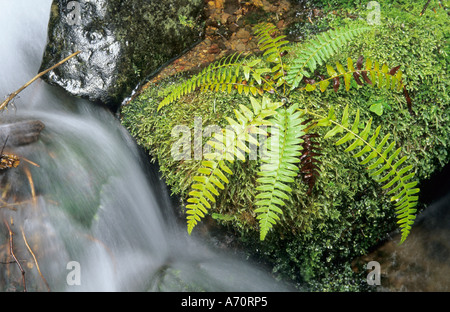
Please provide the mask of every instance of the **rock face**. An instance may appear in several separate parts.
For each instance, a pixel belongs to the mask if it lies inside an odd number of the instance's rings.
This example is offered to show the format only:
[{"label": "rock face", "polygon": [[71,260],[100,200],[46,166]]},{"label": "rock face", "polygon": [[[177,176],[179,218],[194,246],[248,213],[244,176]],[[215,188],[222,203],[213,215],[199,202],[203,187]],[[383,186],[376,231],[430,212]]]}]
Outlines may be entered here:
[{"label": "rock face", "polygon": [[51,84],[59,85],[70,93],[110,107],[115,109],[125,97],[129,95],[138,83],[168,61],[184,52],[200,39],[203,31],[203,0],[82,0],[76,1],[54,0],[52,5],[48,31],[48,42],[40,69],[46,69],[74,52],[81,50],[80,54],[49,73],[43,78]]}]

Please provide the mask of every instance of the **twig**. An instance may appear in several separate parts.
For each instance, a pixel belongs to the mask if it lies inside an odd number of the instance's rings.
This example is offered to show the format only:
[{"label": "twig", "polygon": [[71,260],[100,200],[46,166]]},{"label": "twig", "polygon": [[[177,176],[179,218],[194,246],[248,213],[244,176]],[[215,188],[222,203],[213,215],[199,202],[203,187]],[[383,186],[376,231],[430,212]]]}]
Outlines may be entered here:
[{"label": "twig", "polygon": [[88,239],[101,245],[106,251],[109,255],[112,260],[114,269],[115,272],[117,267],[117,266],[115,257],[111,250],[107,247],[107,245],[98,239],[90,235],[86,234],[85,235]]},{"label": "twig", "polygon": [[32,197],[32,201],[35,207],[37,206],[36,196],[34,184],[30,170],[28,167],[29,166],[24,166],[24,170],[27,177],[30,185],[30,189]]},{"label": "twig", "polygon": [[25,272],[22,267],[19,261],[16,257],[14,253],[13,242],[13,234],[10,227],[8,223],[4,218],[3,220],[8,230],[9,234],[9,235],[10,255],[12,256],[14,260],[21,272],[23,284],[24,290],[22,291],[27,292],[25,276]]},{"label": "twig", "polygon": [[24,157],[20,156],[21,159],[27,162],[36,167],[40,167],[38,164]]},{"label": "twig", "polygon": [[39,78],[62,64],[71,58],[75,56],[80,53],[81,53],[81,51],[77,51],[61,61],[49,68],[43,71],[37,75],[24,85],[16,91],[10,94],[6,100],[0,104],[0,111],[7,107],[8,103],[22,91],[32,83]]},{"label": "twig", "polygon": [[16,204],[8,204],[0,206],[0,210],[1,209],[5,208],[13,211],[17,211],[17,209],[13,207],[9,207],[12,206],[13,206]]},{"label": "twig", "polygon": [[20,202],[9,203],[1,199],[0,200],[0,209],[4,208],[9,209],[15,211],[17,211],[17,208],[14,208],[14,206],[18,206],[30,203],[31,201],[32,200],[27,200]]},{"label": "twig", "polygon": [[39,274],[44,282],[48,290],[49,292],[50,290],[50,288],[46,280],[40,270],[38,262],[35,255],[32,250],[27,241],[23,228],[21,228],[21,230],[24,242],[27,247],[33,258],[37,269]]},{"label": "twig", "polygon": [[431,0],[428,0],[424,7],[423,8],[420,14],[421,17],[425,12]]}]

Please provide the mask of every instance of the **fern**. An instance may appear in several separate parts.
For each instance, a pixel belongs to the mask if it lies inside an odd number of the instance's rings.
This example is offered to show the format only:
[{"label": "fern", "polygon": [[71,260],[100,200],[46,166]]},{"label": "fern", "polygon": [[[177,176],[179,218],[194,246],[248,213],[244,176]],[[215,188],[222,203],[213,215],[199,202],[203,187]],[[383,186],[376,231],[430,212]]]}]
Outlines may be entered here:
[{"label": "fern", "polygon": [[321,33],[318,35],[306,45],[302,52],[293,62],[287,74],[286,80],[291,85],[291,89],[297,88],[304,77],[309,77],[313,74],[317,67],[317,65],[322,65],[343,46],[362,33],[370,29],[370,27],[364,27],[356,25],[329,31]]},{"label": "fern", "polygon": [[316,158],[322,155],[319,153],[320,149],[318,146],[320,144],[314,140],[321,136],[317,133],[311,133],[310,130],[315,124],[310,122],[312,120],[306,120],[301,124],[309,125],[305,130],[306,133],[300,138],[303,140],[302,147],[303,151],[300,160],[300,175],[302,179],[308,186],[307,195],[311,195],[314,186],[317,180],[320,175],[319,171],[321,171],[317,165],[321,162]]},{"label": "fern", "polygon": [[273,37],[277,30],[277,29],[273,24],[267,23],[262,23],[255,26],[255,35],[257,36],[259,49],[264,53],[263,55],[269,63],[274,63],[275,65],[271,68],[271,72],[273,75],[272,80],[276,81],[276,86],[279,87],[285,83],[285,73],[288,69],[287,65],[283,61],[283,57],[290,49],[290,47],[286,45],[290,42],[284,39],[287,37],[284,35]]},{"label": "fern", "polygon": [[224,132],[214,134],[212,139],[206,143],[215,149],[215,151],[204,155],[207,160],[202,161],[201,165],[193,179],[196,183],[191,186],[190,196],[187,201],[191,203],[186,206],[188,233],[190,234],[199,221],[206,215],[211,207],[211,203],[215,203],[215,196],[219,195],[218,189],[224,190],[224,184],[230,183],[225,174],[231,175],[232,172],[225,162],[233,162],[235,157],[245,162],[245,153],[250,152],[245,142],[248,142],[255,145],[259,145],[258,141],[249,134],[257,134],[267,135],[261,126],[267,126],[271,124],[266,118],[278,113],[275,110],[283,104],[280,102],[272,102],[268,98],[264,97],[261,102],[251,97],[252,110],[241,104],[239,109],[234,111],[237,119],[227,118],[231,127],[227,128]]},{"label": "fern", "polygon": [[[415,176],[411,166],[404,166],[407,156],[400,158],[401,148],[394,149],[395,142],[389,143],[389,134],[379,140],[380,127],[371,133],[372,118],[365,126],[360,123],[359,109],[356,113],[354,122],[350,126],[348,105],[344,110],[341,122],[337,122],[333,107],[329,111],[328,117],[324,117],[290,102],[285,86],[302,91],[313,91],[317,89],[324,92],[332,85],[336,93],[342,85],[347,92],[354,84],[361,86],[368,84],[372,86],[404,93],[408,106],[412,113],[411,102],[403,81],[403,73],[398,66],[391,68],[360,56],[355,63],[348,57],[346,68],[339,62],[333,67],[326,63],[328,78],[319,75],[319,82],[314,80],[313,73],[344,45],[371,27],[351,26],[322,33],[305,45],[304,50],[289,65],[284,62],[283,55],[290,49],[284,35],[277,36],[275,26],[266,23],[255,26],[259,48],[263,53],[261,58],[247,58],[237,53],[211,64],[198,74],[178,85],[167,90],[157,110],[194,91],[233,92],[249,95],[252,108],[242,105],[234,110],[235,118],[226,118],[229,125],[227,129],[215,134],[206,144],[215,151],[205,154],[194,177],[186,208],[188,233],[201,221],[213,206],[220,191],[230,182],[228,176],[234,174],[228,165],[236,158],[245,162],[249,149],[246,144],[260,145],[251,134],[269,135],[260,126],[270,126],[270,136],[266,141],[267,152],[262,161],[258,179],[255,214],[260,226],[260,239],[264,240],[268,233],[283,215],[283,207],[290,198],[293,189],[288,185],[300,176],[309,187],[307,194],[310,194],[319,175],[317,164],[318,142],[312,141],[319,135],[311,131],[314,127],[335,126],[325,135],[326,139],[343,133],[335,145],[350,143],[344,152],[351,152],[390,196],[394,204],[402,234],[401,243],[406,239],[414,222],[419,190],[416,181],[409,181]],[[303,118],[305,112],[320,119],[311,121]],[[267,91],[271,97],[282,99],[283,103],[270,100],[265,94]],[[252,96],[262,96],[261,102]],[[299,88],[301,81],[307,85]],[[278,92],[282,86],[283,92]],[[285,102],[287,107],[281,107]]]},{"label": "fern", "polygon": [[262,176],[256,180],[260,184],[256,189],[260,192],[256,197],[257,201],[254,205],[261,206],[255,210],[260,227],[260,239],[264,240],[268,232],[273,226],[280,219],[278,215],[283,213],[280,207],[285,205],[284,200],[290,199],[288,195],[293,191],[287,184],[293,182],[299,169],[297,165],[301,151],[301,136],[305,134],[303,130],[305,127],[302,123],[301,117],[302,113],[296,110],[298,106],[293,104],[288,109],[280,108],[275,116],[271,119],[272,127],[271,137],[266,141],[267,147],[267,155],[262,161],[264,162],[258,175]]},{"label": "fern", "polygon": [[266,88],[274,89],[266,80],[262,78],[262,74],[271,71],[267,68],[254,68],[262,60],[258,59],[249,60],[236,53],[211,64],[201,72],[173,88],[165,96],[158,106],[158,111],[163,107],[188,94],[198,89],[202,92],[208,90],[216,92],[221,91],[231,93],[232,90],[237,90],[239,94],[244,93],[247,95],[252,94],[253,96],[264,94],[262,85],[264,81]]},{"label": "fern", "polygon": [[418,181],[409,181],[415,176],[412,165],[402,166],[407,159],[407,155],[399,159],[398,158],[401,152],[401,148],[394,149],[395,142],[388,143],[390,135],[386,134],[378,144],[377,140],[381,129],[380,125],[369,138],[371,130],[372,118],[368,122],[359,134],[360,122],[359,110],[357,110],[354,122],[350,129],[349,120],[349,108],[347,105],[344,110],[341,123],[334,121],[334,113],[331,109],[329,116],[320,122],[330,122],[336,126],[325,135],[325,139],[336,135],[345,131],[347,133],[334,144],[341,145],[348,142],[352,143],[344,150],[347,152],[357,151],[352,157],[361,159],[360,164],[365,165],[370,174],[378,183],[383,184],[382,189],[387,190],[387,194],[391,196],[391,201],[396,202],[394,204],[399,224],[402,232],[401,243],[404,242],[408,235],[414,222],[418,198],[415,194],[419,193],[419,188],[416,188]]},{"label": "fern", "polygon": [[183,96],[192,92],[198,88],[201,87],[205,88],[206,86],[211,85],[211,82],[222,80],[220,79],[226,80],[232,71],[239,71],[244,59],[240,59],[240,54],[233,54],[228,57],[211,64],[201,72],[172,89],[170,91],[159,104],[158,110]]},{"label": "fern", "polygon": [[357,69],[354,68],[353,61],[350,57],[347,60],[347,71],[340,62],[335,63],[337,71],[330,65],[326,65],[329,78],[320,80],[319,83],[309,79],[308,84],[303,88],[307,91],[314,91],[319,85],[320,91],[324,92],[333,80],[333,88],[336,93],[341,85],[340,78],[343,78],[344,82],[344,86],[346,91],[350,90],[352,78],[358,85],[362,86],[365,82],[372,86],[376,86],[380,89],[382,88],[399,92],[405,89],[402,79],[403,74],[398,65],[390,70],[387,64],[380,65],[377,61],[373,62],[369,59],[366,60],[364,69],[362,69],[363,57],[361,56],[357,62]]}]

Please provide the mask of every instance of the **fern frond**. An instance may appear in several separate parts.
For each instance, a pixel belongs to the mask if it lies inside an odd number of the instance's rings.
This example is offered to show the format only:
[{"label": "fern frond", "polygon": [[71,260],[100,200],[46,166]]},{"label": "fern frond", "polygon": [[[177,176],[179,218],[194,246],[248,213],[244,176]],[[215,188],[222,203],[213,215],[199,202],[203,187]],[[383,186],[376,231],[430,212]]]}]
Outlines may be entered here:
[{"label": "fern frond", "polygon": [[212,63],[198,74],[185,81],[171,90],[160,103],[158,107],[158,111],[165,106],[180,98],[180,97],[192,92],[198,88],[214,81],[226,80],[229,76],[233,77],[234,72],[239,71],[245,59],[241,58],[241,54],[236,53],[227,57],[213,63]]},{"label": "fern frond", "polygon": [[316,36],[316,38],[307,43],[303,51],[293,62],[287,74],[286,80],[290,84],[292,89],[297,88],[304,77],[310,77],[317,67],[317,65],[322,65],[343,46],[360,34],[370,29],[370,27],[358,26],[353,25],[342,28],[321,33]]},{"label": "fern frond", "polygon": [[[377,140],[382,126],[377,127],[373,134],[370,136],[372,122],[372,118],[368,121],[363,130],[359,133],[360,125],[360,119],[359,110],[357,110],[353,125],[350,126],[349,119],[349,109],[347,105],[343,113],[341,123],[336,122],[335,120],[327,118],[335,127],[326,134],[324,138],[329,138],[339,133],[347,133],[334,144],[339,145],[346,143],[351,143],[344,152],[353,152],[353,157],[360,159],[360,164],[365,165],[370,174],[378,183],[382,184],[382,189],[387,190],[387,194],[391,196],[391,201],[395,202],[394,207],[402,233],[401,240],[402,244],[409,234],[415,219],[416,207],[418,203],[418,196],[416,195],[420,190],[416,187],[419,182],[410,180],[415,176],[412,165],[404,165],[407,159],[406,155],[398,160],[402,148],[395,149],[395,142],[388,143],[390,135],[388,134],[383,137],[380,142]],[[329,117],[335,114],[330,112]]]},{"label": "fern frond", "polygon": [[303,140],[302,147],[303,150],[300,159],[300,175],[302,179],[308,186],[307,195],[310,195],[317,180],[320,175],[320,170],[317,165],[321,162],[316,158],[322,155],[319,153],[320,149],[318,146],[320,144],[314,140],[321,136],[317,133],[312,133],[307,130],[314,126],[314,122],[311,126],[311,120],[310,118],[302,123],[308,127],[305,130],[306,133],[300,138]]},{"label": "fern frond", "polygon": [[364,69],[362,68],[363,62],[363,57],[360,56],[356,64],[357,68],[355,69],[353,61],[351,58],[347,58],[347,69],[339,62],[336,63],[337,72],[331,65],[326,65],[329,78],[316,82],[313,80],[309,80],[308,83],[304,89],[307,91],[313,91],[318,87],[323,92],[326,90],[333,80],[333,88],[336,93],[341,85],[340,78],[343,78],[346,91],[350,90],[352,78],[354,79],[357,85],[364,85],[365,82],[372,86],[376,86],[380,89],[382,88],[399,92],[403,90],[406,90],[402,80],[403,74],[398,66],[389,69],[388,65],[384,64],[381,66],[377,61],[373,62],[369,59],[366,60]]},{"label": "fern frond", "polygon": [[274,24],[268,23],[261,23],[255,26],[255,34],[258,40],[258,46],[261,51],[265,53],[263,55],[268,62],[276,64],[270,69],[273,75],[273,79],[276,83],[277,87],[279,87],[285,83],[285,73],[287,70],[287,65],[283,61],[283,57],[290,49],[290,47],[286,45],[290,42],[286,40],[285,41],[286,35],[274,36],[278,30]]},{"label": "fern frond", "polygon": [[280,207],[286,204],[283,201],[289,199],[289,195],[293,190],[287,185],[294,181],[299,169],[297,165],[301,154],[302,142],[301,136],[305,134],[303,130],[306,126],[302,124],[302,112],[296,110],[298,105],[293,105],[287,109],[281,107],[271,121],[272,125],[270,138],[266,141],[267,147],[267,155],[263,160],[257,181],[260,185],[256,188],[259,192],[255,205],[260,206],[254,211],[258,214],[257,218],[260,226],[260,239],[264,240],[270,229],[280,220],[279,216],[283,213]]},{"label": "fern frond", "polygon": [[191,186],[192,190],[189,194],[187,209],[187,228],[189,235],[201,219],[205,217],[211,207],[211,203],[215,203],[215,199],[225,187],[224,185],[229,183],[227,176],[232,174],[232,170],[228,167],[227,162],[233,163],[235,157],[245,162],[245,153],[249,152],[246,142],[259,146],[258,142],[251,134],[267,135],[262,126],[268,126],[270,123],[267,118],[277,113],[276,110],[283,104],[279,102],[272,102],[268,98],[264,97],[261,102],[250,96],[252,106],[252,110],[243,105],[234,111],[237,119],[227,118],[230,126],[220,133],[214,133],[213,138],[206,143],[215,150],[204,155],[205,159],[201,163],[193,180],[196,182]]},{"label": "fern frond", "polygon": [[177,86],[170,89],[158,106],[158,111],[163,107],[188,94],[198,89],[202,92],[209,90],[217,92],[219,91],[231,93],[232,90],[237,90],[239,94],[244,93],[249,96],[250,92],[254,96],[263,94],[265,90],[274,90],[272,84],[268,81],[261,77],[263,73],[270,72],[270,68],[256,68],[256,65],[261,62],[261,59],[248,60],[247,58],[241,57],[242,53],[235,53],[231,55],[213,63],[203,70],[198,74],[183,82]]},{"label": "fern frond", "polygon": [[[374,88],[376,86],[380,89],[385,88],[383,89],[399,92],[403,92],[407,105],[409,113],[413,116],[412,101],[407,91],[406,86],[403,82],[403,73],[399,68],[401,66],[396,66],[389,69],[388,65],[384,64],[382,66],[376,61],[374,62],[368,58],[365,63],[363,56],[360,56],[356,63],[356,70],[354,67],[352,58],[347,58],[347,71],[341,63],[337,62],[336,67],[337,71],[330,65],[326,65],[329,78],[325,79],[323,76],[319,76],[321,80],[317,82],[313,79],[306,79],[307,84],[303,89],[307,91],[314,91],[319,87],[320,91],[324,92],[333,80],[333,88],[336,93],[341,86],[341,82],[340,78],[343,78],[346,91],[350,90],[352,79],[354,79],[357,85],[363,86],[365,82]],[[365,66],[363,69],[363,62]]]}]

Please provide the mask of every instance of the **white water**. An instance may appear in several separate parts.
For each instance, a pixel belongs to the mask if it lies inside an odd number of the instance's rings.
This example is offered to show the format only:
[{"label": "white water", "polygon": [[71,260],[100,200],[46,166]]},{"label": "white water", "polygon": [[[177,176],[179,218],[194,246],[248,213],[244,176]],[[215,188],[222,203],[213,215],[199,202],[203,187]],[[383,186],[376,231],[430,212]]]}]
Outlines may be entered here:
[{"label": "white water", "polygon": [[[25,272],[27,291],[47,291],[44,280],[39,274],[34,260],[24,244],[22,232],[35,255],[41,272],[52,291],[170,291],[193,290],[220,291],[262,291],[285,290],[266,272],[247,262],[221,253],[188,236],[184,227],[176,224],[164,185],[146,175],[136,147],[125,131],[111,113],[84,100],[71,97],[61,90],[38,80],[22,92],[9,111],[0,115],[0,123],[17,119],[39,119],[46,125],[38,142],[7,151],[36,162],[40,167],[36,167],[23,160],[18,168],[8,170],[6,179],[1,180],[0,191],[10,185],[12,189],[8,196],[16,195],[23,199],[32,199],[32,188],[26,174],[26,167],[30,168],[37,203],[23,203],[14,210],[0,208],[1,227],[0,248],[0,261],[6,262],[8,235],[3,219],[8,221],[14,234],[14,246]],[[5,95],[15,90],[37,74],[46,42],[48,17],[50,13],[51,0],[0,0],[0,96]],[[17,291],[23,288],[20,272],[14,263],[0,265],[0,291]],[[69,285],[66,279],[67,275],[79,277],[79,285]],[[80,264],[80,271],[65,267],[72,260]]]}]

